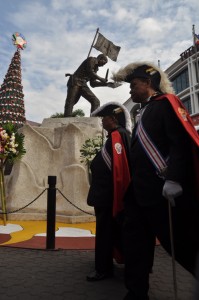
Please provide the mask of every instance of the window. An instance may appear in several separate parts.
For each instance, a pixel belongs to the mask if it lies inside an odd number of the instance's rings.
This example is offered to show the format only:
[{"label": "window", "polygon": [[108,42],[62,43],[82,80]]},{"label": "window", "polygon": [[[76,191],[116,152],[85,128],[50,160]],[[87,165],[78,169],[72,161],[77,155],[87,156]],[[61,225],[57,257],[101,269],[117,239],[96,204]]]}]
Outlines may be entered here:
[{"label": "window", "polygon": [[193,114],[192,113],[191,101],[190,98],[185,98],[187,99],[182,100],[182,102],[186,108],[188,110],[189,114]]},{"label": "window", "polygon": [[188,73],[188,69],[185,69],[184,71],[179,74],[173,79],[172,78],[173,87],[176,93],[177,94],[184,90],[185,89],[189,87],[189,80]]}]

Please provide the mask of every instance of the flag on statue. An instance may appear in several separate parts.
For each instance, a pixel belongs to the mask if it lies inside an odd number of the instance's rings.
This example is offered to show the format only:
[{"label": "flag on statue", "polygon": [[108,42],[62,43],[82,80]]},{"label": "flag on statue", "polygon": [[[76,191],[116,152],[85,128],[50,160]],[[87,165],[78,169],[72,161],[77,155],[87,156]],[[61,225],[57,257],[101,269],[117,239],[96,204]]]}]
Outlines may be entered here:
[{"label": "flag on statue", "polygon": [[199,45],[199,35],[195,34],[194,35],[194,41],[195,45]]},{"label": "flag on statue", "polygon": [[116,61],[121,47],[115,45],[110,41],[104,37],[101,33],[98,33],[98,37],[96,42],[94,46],[93,47],[97,50],[101,52],[105,55],[109,57],[111,60]]}]

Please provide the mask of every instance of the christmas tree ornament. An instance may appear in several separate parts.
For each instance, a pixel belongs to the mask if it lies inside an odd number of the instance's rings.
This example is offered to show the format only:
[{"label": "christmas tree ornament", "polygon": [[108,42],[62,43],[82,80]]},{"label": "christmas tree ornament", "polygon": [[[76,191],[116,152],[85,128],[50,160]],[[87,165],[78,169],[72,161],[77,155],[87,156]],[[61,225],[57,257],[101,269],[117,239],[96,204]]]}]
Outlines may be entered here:
[{"label": "christmas tree ornament", "polygon": [[27,43],[24,36],[20,33],[17,32],[12,35],[12,39],[13,43],[17,48],[18,49],[24,50],[26,48],[27,44]]}]

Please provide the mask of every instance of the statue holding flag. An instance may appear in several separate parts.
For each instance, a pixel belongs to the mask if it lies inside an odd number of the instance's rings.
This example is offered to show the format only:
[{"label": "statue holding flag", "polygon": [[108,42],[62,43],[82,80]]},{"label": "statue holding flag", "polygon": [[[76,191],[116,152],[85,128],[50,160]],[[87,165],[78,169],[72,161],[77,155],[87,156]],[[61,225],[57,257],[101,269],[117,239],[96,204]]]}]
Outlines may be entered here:
[{"label": "statue holding flag", "polygon": [[[88,56],[73,74],[66,73],[65,77],[70,76],[67,85],[67,95],[65,103],[64,113],[64,117],[69,117],[72,115],[73,107],[79,100],[81,96],[91,103],[91,113],[95,110],[100,106],[100,101],[91,90],[87,84],[88,81],[92,87],[106,86],[114,88],[114,83],[108,82],[108,69],[104,78],[97,75],[98,68],[104,66],[108,61],[107,56],[113,60],[116,61],[120,48],[121,47],[116,46],[105,38],[99,33],[99,29],[97,29],[91,48],[93,47],[103,53],[95,57],[89,57],[91,51],[90,49]],[[95,39],[98,33],[98,39],[94,46]]]}]

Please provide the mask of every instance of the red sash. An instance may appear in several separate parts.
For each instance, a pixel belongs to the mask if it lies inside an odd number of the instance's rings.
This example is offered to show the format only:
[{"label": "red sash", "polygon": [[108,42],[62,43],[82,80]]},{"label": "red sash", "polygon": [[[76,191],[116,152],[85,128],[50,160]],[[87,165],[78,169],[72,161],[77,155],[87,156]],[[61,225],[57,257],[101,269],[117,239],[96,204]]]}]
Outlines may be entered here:
[{"label": "red sash", "polygon": [[156,100],[160,100],[164,98],[167,98],[172,106],[177,116],[181,122],[185,129],[188,133],[196,145],[199,147],[199,136],[194,126],[194,124],[189,114],[180,99],[176,96],[172,94],[166,94],[154,99]]},{"label": "red sash", "polygon": [[114,218],[116,216],[118,212],[122,211],[123,207],[123,201],[124,195],[131,180],[130,175],[129,167],[125,149],[120,133],[118,131],[114,131],[111,135],[112,139],[113,159],[113,177],[114,191],[113,210],[113,214]]},{"label": "red sash", "polygon": [[[113,209],[113,217],[116,217],[118,213],[122,211],[123,209],[123,201],[124,195],[131,180],[130,175],[129,167],[125,149],[121,136],[118,131],[114,131],[111,135],[112,139],[113,159],[113,182],[114,186]],[[124,263],[123,255],[121,253],[118,247],[116,245],[113,250],[113,256],[115,259],[117,263]],[[118,230],[117,234],[118,236],[119,241],[121,242],[121,231],[120,224],[119,224],[116,230]]]},{"label": "red sash", "polygon": [[196,193],[199,199],[199,187],[198,189],[199,180],[199,135],[196,130],[194,126],[194,124],[189,114],[180,99],[176,96],[172,94],[166,94],[154,99],[156,100],[160,100],[164,98],[167,98],[172,106],[177,116],[187,132],[191,138],[193,142],[192,148],[193,160],[194,167],[195,183],[195,187]]}]

